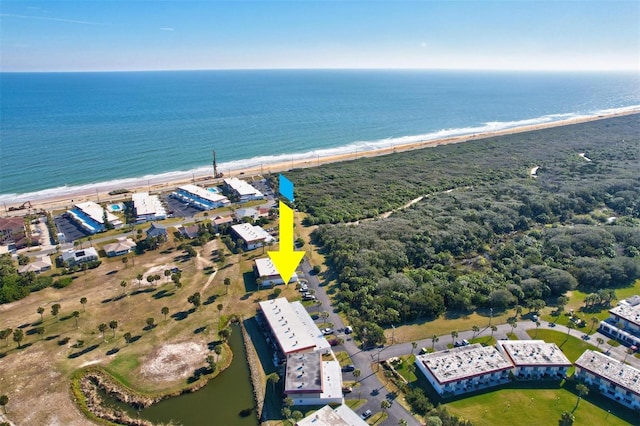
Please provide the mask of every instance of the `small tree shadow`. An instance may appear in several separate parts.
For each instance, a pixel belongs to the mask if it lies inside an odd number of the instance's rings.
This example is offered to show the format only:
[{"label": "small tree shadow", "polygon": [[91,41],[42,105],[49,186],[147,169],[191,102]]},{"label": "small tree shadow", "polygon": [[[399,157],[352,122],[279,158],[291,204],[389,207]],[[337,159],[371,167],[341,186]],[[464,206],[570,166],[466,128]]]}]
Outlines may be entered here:
[{"label": "small tree shadow", "polygon": [[106,352],[106,355],[113,355],[119,352],[121,348],[115,347]]},{"label": "small tree shadow", "polygon": [[70,359],[74,359],[92,351],[98,348],[100,344],[96,344],[79,351],[69,354],[68,357]]},{"label": "small tree shadow", "polygon": [[205,326],[201,326],[203,327],[199,327],[195,329],[193,333],[195,334],[199,334],[205,331],[207,327]]},{"label": "small tree shadow", "polygon": [[189,314],[189,312],[187,311],[179,311],[181,312],[177,312],[171,315],[171,319],[172,318],[177,321],[181,321],[187,318]]}]

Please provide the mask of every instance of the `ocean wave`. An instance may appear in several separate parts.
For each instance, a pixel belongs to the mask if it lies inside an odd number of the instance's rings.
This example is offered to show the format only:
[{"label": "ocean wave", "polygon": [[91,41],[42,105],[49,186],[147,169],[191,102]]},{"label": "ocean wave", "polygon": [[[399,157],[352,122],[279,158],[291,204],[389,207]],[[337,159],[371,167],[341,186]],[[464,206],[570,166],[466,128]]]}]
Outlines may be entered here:
[{"label": "ocean wave", "polygon": [[[531,126],[623,113],[640,112],[640,104],[625,107],[605,109],[587,112],[550,114],[535,118],[501,122],[486,122],[479,126],[445,129],[423,134],[394,137],[369,141],[358,141],[342,146],[296,153],[257,157],[220,163],[218,167],[220,171],[227,174],[244,169],[261,168],[263,172],[269,172],[269,165],[284,163],[290,161],[294,163],[303,160],[311,161],[331,156],[371,151],[414,143],[507,130],[527,126]],[[169,172],[114,180],[106,182],[99,182],[80,185],[66,186],[19,194],[0,194],[0,203],[16,203],[68,196],[70,203],[73,196],[91,196],[101,192],[122,188],[151,186],[179,180],[187,180],[212,175],[212,166],[204,166],[189,170]]]}]

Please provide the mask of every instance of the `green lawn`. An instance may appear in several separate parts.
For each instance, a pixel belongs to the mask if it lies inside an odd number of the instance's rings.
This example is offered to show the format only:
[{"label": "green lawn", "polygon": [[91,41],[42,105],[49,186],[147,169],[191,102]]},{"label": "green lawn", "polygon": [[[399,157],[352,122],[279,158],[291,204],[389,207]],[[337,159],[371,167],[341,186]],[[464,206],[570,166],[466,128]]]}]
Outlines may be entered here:
[{"label": "green lawn", "polygon": [[471,339],[469,341],[471,344],[478,343],[482,344],[484,346],[494,346],[497,342],[496,338],[490,335],[488,336],[482,336]]},{"label": "green lawn", "polygon": [[[451,413],[472,421],[474,425],[557,425],[563,411],[572,411],[576,405],[577,397],[575,393],[563,388],[549,389],[535,389],[507,388],[460,399],[456,401],[444,404]],[[582,399],[579,406],[573,413],[575,417],[575,425],[605,425],[609,426],[634,424],[638,419],[634,413],[592,391],[593,395],[588,395]],[[609,415],[606,410],[612,411]]]},{"label": "green lawn", "polygon": [[412,355],[399,358],[403,360],[402,364],[395,364],[394,367],[399,374],[403,377],[409,382],[412,382],[416,380],[416,375],[409,370],[409,366],[414,364],[415,359],[415,355]]},{"label": "green lawn", "polygon": [[350,358],[349,354],[345,351],[340,351],[334,353],[341,366],[352,364],[351,358]]},{"label": "green lawn", "polygon": [[[559,332],[554,330],[543,329],[539,329],[535,338],[539,340],[543,340],[549,343],[556,343],[571,362],[575,362],[585,350],[590,349],[595,350],[596,346],[586,342],[578,338],[563,332]],[[536,329],[532,329],[526,331],[533,339],[536,335]],[[575,329],[572,333],[576,333]]]}]

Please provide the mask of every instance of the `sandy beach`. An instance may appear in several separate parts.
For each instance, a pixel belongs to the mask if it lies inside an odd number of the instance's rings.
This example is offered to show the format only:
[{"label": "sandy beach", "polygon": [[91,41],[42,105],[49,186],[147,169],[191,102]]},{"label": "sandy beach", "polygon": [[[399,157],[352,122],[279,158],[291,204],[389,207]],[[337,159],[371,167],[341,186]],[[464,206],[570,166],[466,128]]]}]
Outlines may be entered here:
[{"label": "sandy beach", "polygon": [[[546,123],[516,127],[498,131],[489,132],[416,142],[369,150],[307,159],[286,161],[237,170],[225,171],[225,177],[235,177],[248,178],[266,173],[282,172],[296,168],[315,167],[330,163],[352,160],[364,157],[372,157],[448,144],[462,143],[492,137],[527,132],[605,119],[626,115],[639,114],[640,110],[634,110],[625,112],[571,119]],[[43,210],[52,211],[70,208],[73,204],[84,201],[113,202],[129,199],[131,193],[111,196],[108,192],[118,188],[101,185],[99,190],[89,188],[70,194],[34,200],[30,200],[32,212]],[[148,191],[152,193],[168,192],[183,184],[193,183],[210,186],[221,183],[221,179],[215,179],[210,176],[195,176],[191,179],[182,179],[165,182],[153,183],[141,178],[135,185],[129,185],[126,189],[132,192]],[[13,211],[7,211],[7,215],[23,215],[30,210],[25,209]],[[5,209],[20,206],[22,202],[6,203]]]}]

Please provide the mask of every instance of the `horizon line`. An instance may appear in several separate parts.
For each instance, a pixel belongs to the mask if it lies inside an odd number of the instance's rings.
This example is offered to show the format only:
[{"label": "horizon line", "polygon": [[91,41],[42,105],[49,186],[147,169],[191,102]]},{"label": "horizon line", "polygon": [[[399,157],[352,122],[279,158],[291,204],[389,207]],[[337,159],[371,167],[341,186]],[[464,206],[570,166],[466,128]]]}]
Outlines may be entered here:
[{"label": "horizon line", "polygon": [[571,73],[636,73],[640,74],[640,69],[631,68],[609,69],[594,68],[574,69],[534,68],[535,69],[513,68],[423,68],[410,67],[404,68],[382,67],[360,68],[346,67],[259,67],[257,68],[172,68],[150,69],[79,69],[57,70],[15,70],[7,71],[0,69],[0,74],[7,74],[12,73],[16,74],[39,73],[119,73],[142,72],[190,72],[213,71],[446,71],[469,72],[538,72],[543,73],[548,72]]}]

